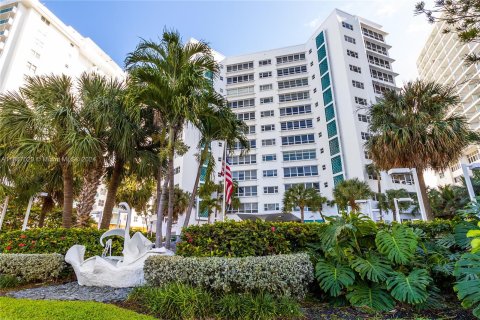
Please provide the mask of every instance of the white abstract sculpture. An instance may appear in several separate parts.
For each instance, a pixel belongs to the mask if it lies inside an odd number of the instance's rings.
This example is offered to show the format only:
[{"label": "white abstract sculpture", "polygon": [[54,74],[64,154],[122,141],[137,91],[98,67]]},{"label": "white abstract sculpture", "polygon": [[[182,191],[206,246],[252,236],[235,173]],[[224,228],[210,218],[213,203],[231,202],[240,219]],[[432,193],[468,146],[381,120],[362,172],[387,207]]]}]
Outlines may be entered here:
[{"label": "white abstract sculpture", "polygon": [[[127,220],[125,229],[113,229],[106,232],[101,236],[100,243],[105,249],[102,256],[97,256],[84,260],[85,246],[79,245],[72,246],[67,252],[65,256],[65,261],[73,266],[79,285],[92,286],[131,287],[144,284],[144,277],[143,268],[145,260],[150,256],[159,254],[166,255],[173,255],[173,252],[164,248],[165,247],[152,249],[153,243],[139,232],[130,237],[129,231],[130,227],[131,211],[127,203],[122,202],[118,205],[126,208],[127,216]],[[124,237],[124,243],[123,256],[119,257],[111,256],[111,239],[104,244],[103,240],[111,236],[120,236]]]}]

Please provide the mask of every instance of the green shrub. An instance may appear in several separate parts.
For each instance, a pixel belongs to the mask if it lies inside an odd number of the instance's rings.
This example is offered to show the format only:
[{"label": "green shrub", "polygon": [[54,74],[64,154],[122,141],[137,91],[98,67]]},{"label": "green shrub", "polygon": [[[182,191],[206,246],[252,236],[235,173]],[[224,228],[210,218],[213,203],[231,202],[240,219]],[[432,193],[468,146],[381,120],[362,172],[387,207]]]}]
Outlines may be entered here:
[{"label": "green shrub", "polygon": [[1,275],[0,273],[0,289],[6,288],[10,288],[18,286],[20,284],[20,280],[15,276],[7,275]]},{"label": "green shrub", "polygon": [[129,296],[129,300],[135,302],[144,308],[151,314],[161,319],[175,320],[190,319],[220,319],[243,320],[252,319],[265,320],[282,318],[283,319],[298,317],[302,316],[299,304],[290,298],[284,297],[276,298],[267,293],[251,294],[237,294],[233,293],[216,295],[199,287],[176,283],[172,283],[161,287],[140,287],[135,289]]},{"label": "green shrub", "polygon": [[239,222],[234,221],[220,222],[198,226],[189,226],[182,234],[182,242],[177,245],[177,254],[190,257],[220,256],[227,257],[236,257],[259,256],[282,254],[304,251],[309,243],[313,243],[317,242],[324,226],[322,223],[308,223],[304,224],[293,222],[266,222],[259,220],[253,221],[248,220]]},{"label": "green shrub", "polygon": [[0,274],[18,277],[24,281],[46,281],[58,278],[64,269],[65,267],[64,257],[59,254],[0,254]]},{"label": "green shrub", "polygon": [[136,302],[148,310],[149,313],[161,319],[171,320],[182,319],[204,319],[213,314],[213,299],[210,293],[201,288],[178,283],[172,283],[160,288],[156,287],[138,287],[130,294],[129,299]]},{"label": "green shrub", "polygon": [[176,282],[198,286],[220,292],[258,293],[264,291],[276,296],[291,296],[300,298],[305,296],[308,285],[313,279],[313,267],[308,255],[304,253],[258,257],[230,258],[218,257],[188,258],[176,256],[171,257],[155,256],[148,258],[144,265],[145,277],[148,284],[156,286],[162,286],[169,283]]},{"label": "green shrub", "polygon": [[[86,246],[85,256],[88,257],[96,255],[101,255],[103,248],[99,243],[100,236],[107,230],[99,230],[90,228],[78,229],[68,229],[60,228],[56,229],[38,228],[25,231],[13,231],[4,233],[0,233],[0,253],[33,253],[37,254],[50,253],[54,253],[65,254],[72,245],[79,244]],[[112,255],[121,255],[123,248],[123,239],[115,236],[112,245]]]}]

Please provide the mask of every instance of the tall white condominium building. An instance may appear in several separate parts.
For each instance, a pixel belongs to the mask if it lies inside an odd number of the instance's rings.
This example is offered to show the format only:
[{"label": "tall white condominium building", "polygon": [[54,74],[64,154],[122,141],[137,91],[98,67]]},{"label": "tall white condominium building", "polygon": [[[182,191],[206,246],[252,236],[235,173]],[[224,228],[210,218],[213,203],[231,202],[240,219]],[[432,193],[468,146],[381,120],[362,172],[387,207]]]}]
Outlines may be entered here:
[{"label": "tall white condominium building", "polygon": [[[283,195],[292,185],[301,184],[315,188],[329,199],[333,199],[332,192],[334,186],[342,180],[356,178],[369,183],[373,191],[377,191],[377,180],[367,175],[365,166],[371,162],[363,146],[369,137],[367,109],[386,89],[395,88],[396,73],[392,71],[393,60],[388,53],[391,46],[386,43],[386,34],[378,24],[336,9],[305,44],[238,56],[227,57],[221,60],[221,77],[215,81],[218,91],[226,95],[229,105],[239,118],[247,123],[251,149],[247,155],[240,156],[239,146],[228,146],[234,150],[234,155],[229,157],[234,180],[238,181],[239,187],[236,192],[242,204],[238,210],[230,210],[229,218],[238,218],[234,215],[281,213]],[[415,191],[412,175],[389,176],[382,172],[381,190],[404,188],[411,192]],[[181,176],[175,176],[176,183],[193,185],[193,159],[189,157],[177,169]],[[373,218],[378,219],[378,211],[375,203],[369,203],[363,210],[373,212]],[[306,212],[305,220],[317,220],[321,217],[315,212]],[[323,212],[332,215],[338,212],[336,207],[325,207]],[[221,150],[216,150],[216,157],[221,157]],[[413,218],[407,214],[401,218]],[[197,215],[196,220],[206,218]],[[391,220],[392,216],[385,216],[386,220]]]},{"label": "tall white condominium building", "polygon": [[97,71],[109,76],[120,77],[124,74],[119,66],[89,38],[84,38],[70,26],[67,26],[37,0],[9,1],[0,1],[0,92],[17,88],[23,84],[25,76],[29,75],[54,74],[67,74],[73,76],[79,75],[82,71]]},{"label": "tall white condominium building", "polygon": [[[440,23],[436,23],[417,61],[417,66],[420,77],[425,80],[438,82],[442,84],[455,86],[457,93],[461,99],[461,103],[449,112],[456,113],[464,115],[469,123],[471,128],[476,131],[480,131],[480,65],[475,65],[467,66],[464,61],[465,55],[474,52],[480,51],[480,43],[461,44],[458,39],[455,33],[446,33],[441,32],[446,28],[444,21]],[[449,169],[444,172],[437,173],[437,181],[439,185],[451,184],[460,182],[463,175],[460,163],[467,163],[478,162],[480,158],[478,146],[472,146],[465,150],[464,157],[457,163],[452,163]]]}]

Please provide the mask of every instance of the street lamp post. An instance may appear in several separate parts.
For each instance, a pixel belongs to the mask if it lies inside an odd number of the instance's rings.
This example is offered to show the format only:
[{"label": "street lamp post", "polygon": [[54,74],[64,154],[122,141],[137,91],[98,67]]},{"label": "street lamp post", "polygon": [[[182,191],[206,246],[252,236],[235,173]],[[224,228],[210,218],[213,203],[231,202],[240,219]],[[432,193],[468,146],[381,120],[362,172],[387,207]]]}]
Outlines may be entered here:
[{"label": "street lamp post", "polygon": [[466,184],[467,189],[470,199],[472,202],[476,202],[476,199],[475,194],[471,180],[468,169],[473,170],[471,171],[480,169],[480,163],[476,163],[468,164],[462,163],[461,165]]},{"label": "street lamp post", "polygon": [[399,174],[410,174],[413,176],[415,187],[416,192],[420,207],[420,211],[423,222],[427,220],[426,215],[425,201],[428,201],[428,199],[423,199],[423,197],[420,188],[418,176],[418,172],[417,172],[416,168],[396,168],[388,170],[388,175]]},{"label": "street lamp post", "polygon": [[25,231],[27,228],[28,221],[30,213],[34,198],[38,196],[43,197],[48,196],[48,193],[42,192],[30,197],[26,212],[24,220],[22,227],[22,231]]},{"label": "street lamp post", "polygon": [[395,212],[396,217],[398,222],[401,222],[400,212],[399,203],[402,202],[408,202],[412,203],[415,201],[411,198],[394,198]]}]

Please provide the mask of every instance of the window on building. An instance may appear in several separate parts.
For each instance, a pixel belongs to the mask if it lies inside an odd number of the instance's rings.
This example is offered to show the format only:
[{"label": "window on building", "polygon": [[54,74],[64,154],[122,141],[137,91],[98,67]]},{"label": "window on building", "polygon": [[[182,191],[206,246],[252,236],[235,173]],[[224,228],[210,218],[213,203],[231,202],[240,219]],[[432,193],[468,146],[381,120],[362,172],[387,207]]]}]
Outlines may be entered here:
[{"label": "window on building", "polygon": [[248,126],[247,126],[244,132],[246,133],[244,134],[255,134],[256,132],[256,126],[254,125],[250,125]]},{"label": "window on building", "polygon": [[274,131],[275,129],[275,125],[273,124],[269,124],[267,125],[263,125],[261,126],[261,130],[262,132],[269,131]]},{"label": "window on building", "polygon": [[357,80],[352,80],[352,85],[357,88],[362,89],[364,89],[364,84],[363,82],[355,81]]},{"label": "window on building", "polygon": [[257,186],[240,186],[236,189],[236,193],[237,197],[244,197],[257,196]]},{"label": "window on building", "polygon": [[345,28],[353,31],[353,26],[350,24],[346,22],[342,21],[342,26]]},{"label": "window on building", "polygon": [[227,65],[227,72],[235,72],[245,70],[249,70],[254,68],[253,61],[248,61],[250,62],[246,62],[237,64]]},{"label": "window on building", "polygon": [[367,106],[367,100],[363,98],[357,97],[355,97],[355,103],[365,106]]},{"label": "window on building", "polygon": [[236,155],[229,157],[228,158],[228,162],[232,165],[240,165],[251,164],[255,164],[257,163],[256,158],[256,154],[251,154],[247,155]]},{"label": "window on building", "polygon": [[296,130],[300,129],[311,128],[313,127],[313,123],[312,119],[300,119],[302,120],[297,120],[287,121],[281,122],[281,130],[283,131]]},{"label": "window on building", "polygon": [[176,167],[174,170],[174,174],[176,174],[180,173],[180,166]]},{"label": "window on building", "polygon": [[244,108],[251,107],[255,107],[255,99],[251,98],[253,99],[249,99],[230,101],[228,103],[228,107],[233,108],[231,109]]},{"label": "window on building", "polygon": [[[231,149],[236,150],[240,150],[244,149],[241,143],[237,141],[236,141]],[[256,141],[255,139],[251,139],[250,141],[249,139],[249,145],[251,149],[255,149],[256,147]]]},{"label": "window on building", "polygon": [[357,52],[350,50],[347,49],[347,55],[351,57],[359,59],[357,58],[359,57]]},{"label": "window on building", "polygon": [[371,43],[371,42],[366,40],[365,43],[366,48],[369,50],[379,53],[383,55],[388,56],[387,49],[387,48],[380,45],[374,44],[376,43]]},{"label": "window on building", "polygon": [[273,89],[273,85],[271,84],[267,84],[265,85],[260,85],[260,89],[261,93],[263,91],[268,91]]},{"label": "window on building", "polygon": [[238,88],[227,89],[227,96],[236,96],[241,95],[250,94],[254,93],[254,86],[248,86],[244,87],[240,87]]},{"label": "window on building", "polygon": [[286,89],[291,88],[308,86],[308,78],[298,78],[300,79],[295,79],[282,81],[278,82],[278,89]]},{"label": "window on building", "polygon": [[350,70],[357,73],[361,73],[361,68],[357,66],[351,65],[350,63],[349,68]]},{"label": "window on building", "polygon": [[272,72],[270,71],[266,71],[268,72],[263,72],[259,73],[259,78],[268,78],[272,76]]},{"label": "window on building", "polygon": [[256,180],[257,178],[257,170],[242,170],[240,171],[232,171],[232,176],[233,180],[240,181],[252,180]]},{"label": "window on building", "polygon": [[286,68],[281,69],[277,69],[277,76],[279,77],[297,74],[306,73],[307,71],[307,66],[305,65],[301,65],[303,66],[294,66]]},{"label": "window on building", "polygon": [[344,35],[344,37],[345,41],[353,44],[356,44],[356,40],[353,38],[346,35]]},{"label": "window on building", "polygon": [[27,70],[32,72],[35,73],[37,69],[37,66],[31,63],[32,62],[27,62]]},{"label": "window on building", "polygon": [[274,116],[274,110],[268,110],[266,111],[261,111],[261,118],[267,117],[271,117]]},{"label": "window on building", "polygon": [[263,59],[265,60],[260,60],[259,62],[259,66],[264,66],[271,65],[271,59]]},{"label": "window on building", "polygon": [[50,25],[50,21],[48,20],[43,16],[41,16],[41,21],[45,23],[46,25]]},{"label": "window on building", "polygon": [[268,170],[263,170],[263,177],[277,177],[277,170],[275,169],[272,169]]},{"label": "window on building", "polygon": [[472,163],[478,161],[480,159],[480,155],[478,150],[474,152],[467,155],[467,159],[469,163]]},{"label": "window on building", "polygon": [[314,135],[313,133],[311,134],[296,135],[286,136],[282,137],[282,145],[292,145],[303,144],[314,143]]},{"label": "window on building", "polygon": [[284,177],[295,177],[314,176],[318,176],[318,166],[314,165],[312,166],[305,166],[287,167],[283,168],[284,172]]},{"label": "window on building", "polygon": [[264,187],[263,192],[265,194],[277,194],[278,192],[278,186],[266,186],[268,187]]},{"label": "window on building", "polygon": [[287,162],[294,161],[307,160],[311,160],[316,159],[316,150],[314,149],[308,149],[306,150],[285,151],[283,153],[283,161]]},{"label": "window on building", "polygon": [[278,203],[265,203],[264,206],[264,211],[276,211],[280,210],[280,204]]},{"label": "window on building", "polygon": [[40,54],[36,51],[32,49],[31,48],[32,56],[38,59],[39,57],[40,59]]},{"label": "window on building", "polygon": [[368,54],[368,59],[370,63],[387,69],[391,69],[390,62],[386,60],[376,57],[372,55]]},{"label": "window on building", "polygon": [[310,98],[309,93],[309,91],[301,91],[303,92],[299,92],[280,94],[279,97],[279,102],[281,103],[295,101],[305,100]]},{"label": "window on building", "polygon": [[255,118],[255,112],[245,112],[243,113],[237,113],[236,115],[238,120],[246,121],[247,120],[254,120]]},{"label": "window on building", "polygon": [[101,199],[99,200],[98,201],[98,206],[103,207],[105,204],[105,200]]},{"label": "window on building", "polygon": [[273,146],[275,146],[276,142],[276,139],[274,138],[272,139],[263,139],[262,142],[262,147]]},{"label": "window on building", "polygon": [[373,88],[375,93],[378,94],[383,94],[387,91],[392,89],[388,87],[380,84],[376,82],[373,82]]},{"label": "window on building", "polygon": [[371,136],[370,134],[365,132],[361,132],[361,136],[362,140],[369,140]]},{"label": "window on building", "polygon": [[387,82],[394,83],[394,79],[392,75],[390,74],[372,69],[371,70],[371,75],[373,78]]},{"label": "window on building", "polygon": [[280,108],[280,116],[286,116],[304,114],[310,114],[311,112],[311,105],[307,104],[309,105],[301,105],[297,106],[287,107]]},{"label": "window on building", "polygon": [[362,27],[362,33],[367,36],[383,42],[384,42],[384,38],[382,34],[376,32],[371,30],[364,27]]},{"label": "window on building", "polygon": [[358,118],[359,121],[367,123],[370,123],[370,116],[363,114],[359,114],[361,113],[357,114]]},{"label": "window on building", "polygon": [[228,209],[228,213],[258,213],[258,203],[241,203],[237,209],[233,209],[231,206],[229,210]]},{"label": "window on building", "polygon": [[278,57],[276,58],[277,64],[280,64],[293,62],[298,61],[302,61],[306,59],[305,53],[295,53],[297,54],[292,54]]},{"label": "window on building", "polygon": [[273,97],[267,97],[263,98],[260,98],[260,104],[266,104],[273,103]]},{"label": "window on building", "polygon": [[239,75],[237,76],[227,77],[227,84],[234,84],[246,82],[254,81],[254,75],[253,73],[251,74]]},{"label": "window on building", "polygon": [[264,154],[266,155],[262,155],[262,161],[265,162],[276,161],[276,154]]}]

